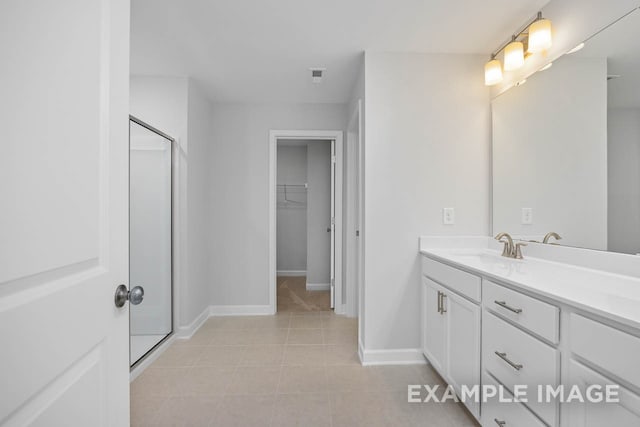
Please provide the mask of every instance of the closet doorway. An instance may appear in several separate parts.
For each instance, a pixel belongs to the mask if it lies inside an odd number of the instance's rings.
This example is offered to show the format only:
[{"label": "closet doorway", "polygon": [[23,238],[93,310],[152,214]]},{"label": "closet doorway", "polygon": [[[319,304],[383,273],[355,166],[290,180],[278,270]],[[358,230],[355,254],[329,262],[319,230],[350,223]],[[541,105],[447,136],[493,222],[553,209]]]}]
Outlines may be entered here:
[{"label": "closet doorway", "polygon": [[289,132],[272,133],[271,163],[271,265],[272,307],[274,312],[306,312],[335,310],[338,314],[342,312],[341,290],[342,222],[342,132]]},{"label": "closet doorway", "polygon": [[172,147],[174,139],[134,117],[130,117],[130,124],[129,248],[130,296],[130,366],[139,362],[169,336],[173,332],[172,273]]}]

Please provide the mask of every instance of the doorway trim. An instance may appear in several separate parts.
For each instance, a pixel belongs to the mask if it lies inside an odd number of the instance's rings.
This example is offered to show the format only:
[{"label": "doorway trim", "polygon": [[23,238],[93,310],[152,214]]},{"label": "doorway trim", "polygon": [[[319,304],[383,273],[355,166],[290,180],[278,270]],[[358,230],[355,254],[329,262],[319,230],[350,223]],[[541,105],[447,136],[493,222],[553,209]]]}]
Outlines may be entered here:
[{"label": "doorway trim", "polygon": [[347,301],[345,307],[345,314],[350,317],[360,317],[363,310],[363,291],[362,287],[363,269],[363,242],[364,238],[363,229],[363,182],[362,165],[363,153],[362,136],[363,130],[362,101],[358,99],[347,126],[346,137],[346,154],[347,158],[345,190],[347,195],[346,199],[345,248],[345,281]]},{"label": "doorway trim", "polygon": [[345,308],[342,299],[342,277],[343,267],[342,263],[343,249],[343,176],[344,153],[343,148],[343,131],[311,130],[269,130],[269,137],[269,307],[272,314],[277,313],[277,259],[276,234],[277,214],[276,210],[277,202],[277,140],[290,139],[319,140],[320,141],[335,140],[336,154],[335,203],[335,300],[335,313],[343,315]]}]

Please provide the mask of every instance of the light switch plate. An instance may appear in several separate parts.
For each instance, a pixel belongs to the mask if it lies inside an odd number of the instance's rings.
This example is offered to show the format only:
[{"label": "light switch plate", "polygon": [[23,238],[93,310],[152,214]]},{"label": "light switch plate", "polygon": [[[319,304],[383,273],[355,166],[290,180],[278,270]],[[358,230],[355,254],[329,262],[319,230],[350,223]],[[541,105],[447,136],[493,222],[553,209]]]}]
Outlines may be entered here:
[{"label": "light switch plate", "polygon": [[533,215],[532,208],[522,208],[521,215],[521,224],[524,225],[529,225],[533,224]]},{"label": "light switch plate", "polygon": [[455,212],[454,208],[443,208],[443,224],[446,225],[451,225],[455,224]]}]

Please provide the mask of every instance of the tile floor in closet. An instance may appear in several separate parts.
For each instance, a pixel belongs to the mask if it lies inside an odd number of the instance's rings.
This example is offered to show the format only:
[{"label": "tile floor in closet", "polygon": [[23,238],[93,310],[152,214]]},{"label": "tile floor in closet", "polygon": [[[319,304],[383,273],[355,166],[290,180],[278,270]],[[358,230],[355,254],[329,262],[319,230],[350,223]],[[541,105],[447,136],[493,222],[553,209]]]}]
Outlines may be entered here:
[{"label": "tile floor in closet", "polygon": [[473,426],[478,425],[460,404],[407,403],[407,384],[436,384],[442,381],[430,367],[423,365],[362,367],[357,356],[357,321],[325,312],[290,313],[286,312],[271,316],[210,318],[190,340],[178,340],[131,384],[131,420],[133,426],[350,426]]}]

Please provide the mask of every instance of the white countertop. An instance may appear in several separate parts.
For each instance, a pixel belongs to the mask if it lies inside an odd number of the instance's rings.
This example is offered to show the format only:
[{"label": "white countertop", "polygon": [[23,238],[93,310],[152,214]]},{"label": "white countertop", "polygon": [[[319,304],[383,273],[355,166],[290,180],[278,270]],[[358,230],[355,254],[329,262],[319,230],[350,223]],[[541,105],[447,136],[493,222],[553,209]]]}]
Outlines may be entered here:
[{"label": "white countertop", "polygon": [[640,278],[527,256],[522,261],[503,257],[499,251],[486,247],[492,245],[485,238],[484,243],[472,242],[468,247],[456,248],[451,244],[442,245],[446,248],[427,247],[421,243],[420,253],[431,258],[483,276],[557,301],[635,328],[640,328]]}]

